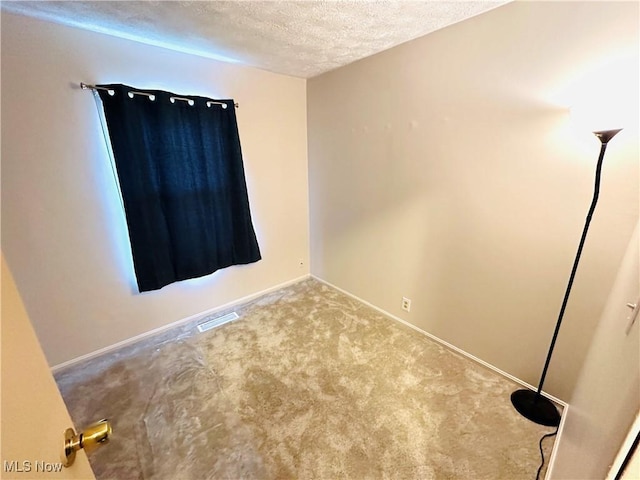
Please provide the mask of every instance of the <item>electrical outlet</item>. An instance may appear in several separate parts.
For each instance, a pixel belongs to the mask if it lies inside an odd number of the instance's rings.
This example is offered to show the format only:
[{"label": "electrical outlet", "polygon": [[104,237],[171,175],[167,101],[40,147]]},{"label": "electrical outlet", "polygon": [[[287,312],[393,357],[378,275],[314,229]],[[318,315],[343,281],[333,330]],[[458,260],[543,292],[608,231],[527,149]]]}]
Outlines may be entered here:
[{"label": "electrical outlet", "polygon": [[410,312],[411,306],[411,300],[405,297],[403,297],[402,300],[402,309],[408,312]]}]

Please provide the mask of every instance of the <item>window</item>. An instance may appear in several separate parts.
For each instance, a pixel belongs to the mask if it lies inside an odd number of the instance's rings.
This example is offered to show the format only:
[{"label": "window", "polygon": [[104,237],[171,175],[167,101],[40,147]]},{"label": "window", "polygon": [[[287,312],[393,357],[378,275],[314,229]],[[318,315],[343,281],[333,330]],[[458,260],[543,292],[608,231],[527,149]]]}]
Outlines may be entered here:
[{"label": "window", "polygon": [[257,262],[261,257],[251,219],[234,104],[232,100],[213,100],[205,97],[185,96],[157,90],[140,90],[123,84],[99,85],[98,92],[102,101],[125,211],[139,292],[158,289],[173,282],[203,276],[227,266]]}]

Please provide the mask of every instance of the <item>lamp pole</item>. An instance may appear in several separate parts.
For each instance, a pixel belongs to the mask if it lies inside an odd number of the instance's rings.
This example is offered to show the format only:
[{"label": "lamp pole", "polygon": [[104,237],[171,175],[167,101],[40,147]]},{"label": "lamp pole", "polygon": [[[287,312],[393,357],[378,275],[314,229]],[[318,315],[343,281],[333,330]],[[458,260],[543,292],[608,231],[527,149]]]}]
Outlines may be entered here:
[{"label": "lamp pole", "polygon": [[567,304],[592,217],[598,200],[602,165],[606,149],[608,143],[621,129],[599,131],[593,132],[601,140],[601,147],[596,168],[595,182],[593,198],[586,219],[581,238],[566,289],[564,297],[551,342],[537,390],[536,393],[528,389],[523,389],[513,392],[511,396],[512,403],[519,413],[533,422],[548,426],[558,426],[560,421],[560,415],[554,404],[549,400],[541,395],[541,393]]}]

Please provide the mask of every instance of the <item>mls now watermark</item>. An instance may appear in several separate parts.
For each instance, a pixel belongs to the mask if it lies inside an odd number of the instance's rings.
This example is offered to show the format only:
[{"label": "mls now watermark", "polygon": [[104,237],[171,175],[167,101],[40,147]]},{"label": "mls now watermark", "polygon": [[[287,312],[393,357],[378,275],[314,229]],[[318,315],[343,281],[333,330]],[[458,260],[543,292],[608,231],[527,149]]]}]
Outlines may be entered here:
[{"label": "mls now watermark", "polygon": [[5,473],[26,473],[33,472],[56,473],[61,472],[63,468],[63,464],[60,462],[53,463],[39,460],[33,461],[28,460],[20,461],[12,460],[14,461],[9,461],[5,460],[3,463],[3,469]]}]

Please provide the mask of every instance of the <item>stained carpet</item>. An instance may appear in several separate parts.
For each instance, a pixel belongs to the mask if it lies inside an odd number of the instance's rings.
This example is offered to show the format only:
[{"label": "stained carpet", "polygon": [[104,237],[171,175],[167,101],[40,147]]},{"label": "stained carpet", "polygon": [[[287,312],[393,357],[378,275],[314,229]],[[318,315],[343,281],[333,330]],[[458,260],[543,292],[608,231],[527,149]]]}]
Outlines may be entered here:
[{"label": "stained carpet", "polygon": [[[308,279],[235,308],[241,319],[200,334],[191,323],[56,373],[56,380],[77,427],[108,417],[113,426],[112,441],[89,457],[98,479],[238,479],[242,478],[355,479],[534,479],[540,461],[538,442],[541,436],[554,430],[528,421],[514,411],[508,396],[520,386],[314,279]],[[544,445],[548,459],[553,443],[553,437]]]}]

